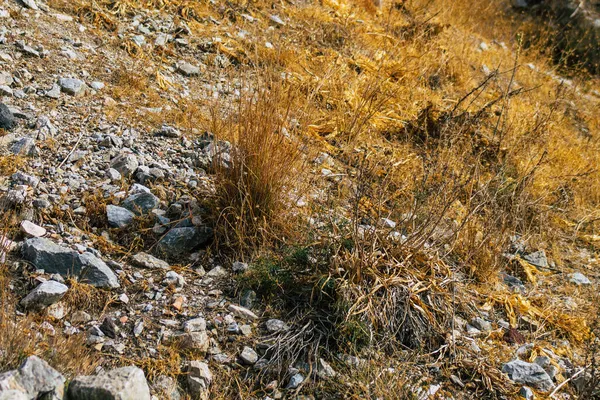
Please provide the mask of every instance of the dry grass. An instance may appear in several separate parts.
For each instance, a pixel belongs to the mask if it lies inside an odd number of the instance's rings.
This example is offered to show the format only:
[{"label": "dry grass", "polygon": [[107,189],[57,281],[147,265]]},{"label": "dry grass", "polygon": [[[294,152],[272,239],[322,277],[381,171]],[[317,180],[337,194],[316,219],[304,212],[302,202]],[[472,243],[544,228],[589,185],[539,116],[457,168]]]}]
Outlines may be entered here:
[{"label": "dry grass", "polygon": [[218,243],[241,253],[254,250],[277,240],[285,240],[288,235],[292,233],[289,214],[284,211],[294,203],[294,191],[301,180],[301,154],[297,140],[292,132],[294,129],[291,112],[293,101],[284,83],[276,81],[261,81],[257,93],[242,95],[232,109],[228,109],[225,113],[232,113],[223,121],[215,121],[212,132],[217,140],[228,140],[232,146],[231,151],[224,155],[218,147],[213,161],[216,174],[217,231]]}]

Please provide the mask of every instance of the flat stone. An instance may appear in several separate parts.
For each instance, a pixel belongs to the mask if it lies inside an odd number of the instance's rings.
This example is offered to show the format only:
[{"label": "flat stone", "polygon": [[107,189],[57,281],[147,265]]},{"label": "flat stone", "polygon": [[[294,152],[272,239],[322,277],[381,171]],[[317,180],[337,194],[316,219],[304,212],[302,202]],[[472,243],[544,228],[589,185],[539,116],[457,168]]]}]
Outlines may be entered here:
[{"label": "flat stone", "polygon": [[228,305],[228,310],[238,317],[250,320],[256,320],[259,318],[256,314],[249,310],[243,307],[232,304]]},{"label": "flat stone", "polygon": [[116,288],[120,287],[119,280],[115,274],[106,263],[91,253],[87,252],[79,255],[79,259],[82,266],[82,271],[80,275],[80,280],[93,286],[101,288]]},{"label": "flat stone", "polygon": [[484,332],[488,332],[492,330],[492,324],[489,322],[480,317],[477,317],[472,319],[470,323],[471,325],[479,330]]},{"label": "flat stone", "polygon": [[37,187],[39,183],[39,179],[37,177],[30,175],[24,173],[20,171],[16,171],[11,177],[11,180],[16,183],[23,184],[33,187]]},{"label": "flat stone", "polygon": [[187,62],[180,62],[177,66],[177,70],[182,74],[189,77],[194,76],[198,76],[200,73],[200,68]]},{"label": "flat stone", "polygon": [[205,352],[209,349],[210,341],[207,332],[203,331],[197,331],[193,332],[187,332],[179,336],[179,344],[182,350],[197,350],[201,352]]},{"label": "flat stone", "polygon": [[107,218],[110,226],[114,228],[124,228],[131,224],[134,220],[135,214],[129,210],[125,208],[113,205],[107,205],[106,208]]},{"label": "flat stone", "polygon": [[150,390],[143,371],[136,367],[130,366],[112,370],[95,376],[79,376],[72,380],[68,387],[68,396],[69,400],[151,400]]},{"label": "flat stone", "polygon": [[524,259],[531,264],[537,267],[547,268],[548,267],[548,263],[546,255],[544,250],[540,250],[523,256],[523,260]]},{"label": "flat stone", "polygon": [[78,275],[81,271],[82,266],[77,253],[71,249],[57,244],[51,240],[46,238],[32,238],[25,240],[22,250],[24,259],[33,264],[35,268],[44,270],[50,273],[58,273],[63,276]]},{"label": "flat stone", "polygon": [[503,365],[502,372],[506,373],[512,381],[533,387],[533,388],[544,392],[548,392],[554,388],[554,384],[552,380],[545,370],[539,365],[535,363],[530,363],[517,359]]},{"label": "flat stone", "polygon": [[155,257],[149,254],[141,252],[133,256],[132,259],[133,264],[140,267],[151,269],[169,269],[170,265],[166,262]]},{"label": "flat stone", "polygon": [[265,326],[268,332],[272,333],[276,333],[289,330],[290,328],[285,322],[278,319],[269,319],[265,324]]},{"label": "flat stone", "polygon": [[68,289],[67,285],[54,281],[50,280],[42,283],[29,293],[26,297],[21,300],[20,304],[26,309],[35,309],[40,310],[57,302],[65,295]]},{"label": "flat stone", "polygon": [[577,285],[589,285],[592,283],[584,274],[577,272],[568,275],[569,279],[570,282]]},{"label": "flat stone", "polygon": [[206,329],[206,321],[203,317],[199,317],[187,321],[183,324],[183,328],[185,332],[190,332],[205,331]]},{"label": "flat stone", "polygon": [[39,226],[30,221],[26,220],[23,220],[20,225],[21,231],[30,237],[40,237],[45,236],[47,232],[45,228]]},{"label": "flat stone", "polygon": [[[9,149],[10,152],[16,155],[31,156],[36,155],[37,151],[35,144],[35,139],[28,137],[24,137],[17,139],[10,144]],[[1,110],[0,113],[1,116]]]}]

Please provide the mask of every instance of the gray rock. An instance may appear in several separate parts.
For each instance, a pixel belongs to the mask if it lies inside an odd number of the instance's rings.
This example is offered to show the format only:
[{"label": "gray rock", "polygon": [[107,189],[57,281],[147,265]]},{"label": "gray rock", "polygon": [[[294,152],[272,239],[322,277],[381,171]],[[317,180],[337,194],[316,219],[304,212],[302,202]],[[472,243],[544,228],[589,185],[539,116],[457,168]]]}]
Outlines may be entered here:
[{"label": "gray rock", "polygon": [[20,171],[16,171],[11,177],[11,180],[16,183],[23,184],[33,187],[37,187],[39,183],[39,179],[37,177],[30,175],[24,173]]},{"label": "gray rock", "polygon": [[77,253],[71,249],[57,244],[51,240],[46,238],[32,238],[25,240],[22,250],[24,259],[30,262],[38,269],[42,269],[50,273],[58,273],[63,276],[75,275],[79,275],[82,266]]},{"label": "gray rock", "polygon": [[61,78],[58,80],[58,84],[63,92],[73,96],[79,96],[85,93],[86,86],[85,82],[75,78]]},{"label": "gray rock", "polygon": [[287,386],[285,387],[288,389],[295,389],[299,387],[305,379],[303,375],[299,373],[295,373],[290,379]]},{"label": "gray rock", "polygon": [[185,281],[184,277],[174,271],[168,271],[164,280],[162,281],[167,285],[173,285],[177,287],[182,287],[185,285]]},{"label": "gray rock", "polygon": [[105,86],[105,84],[103,82],[99,81],[93,81],[90,85],[93,89],[97,91],[102,90]]},{"label": "gray rock", "polygon": [[120,181],[122,178],[122,176],[120,172],[113,168],[109,168],[106,174],[107,178],[108,178],[113,182]]},{"label": "gray rock", "polygon": [[122,204],[123,207],[133,212],[138,215],[146,214],[158,206],[161,201],[155,196],[151,193],[143,192],[129,196]]},{"label": "gray rock", "polygon": [[317,366],[317,374],[321,379],[325,379],[332,378],[336,376],[336,372],[335,371],[331,365],[321,358],[319,358]]},{"label": "gray rock", "polygon": [[10,152],[16,155],[30,156],[34,156],[38,153],[35,145],[35,140],[29,137],[23,137],[14,141],[13,141],[9,147]]},{"label": "gray rock", "polygon": [[191,64],[187,62],[182,62],[177,65],[177,70],[182,74],[189,77],[194,76],[198,76],[200,73],[200,68]]},{"label": "gray rock", "polygon": [[195,318],[187,321],[183,324],[183,328],[185,332],[192,332],[205,331],[206,329],[206,321],[204,318],[200,317],[199,318]]},{"label": "gray rock", "polygon": [[154,389],[162,398],[170,400],[181,400],[181,395],[178,390],[177,383],[174,379],[169,377],[165,375],[159,375],[155,380],[153,384]]},{"label": "gray rock", "polygon": [[120,287],[119,280],[115,274],[106,263],[91,253],[87,252],[79,255],[79,260],[82,266],[82,271],[79,278],[84,282],[91,284],[93,286],[103,288],[116,288]]},{"label": "gray rock", "polygon": [[187,382],[190,393],[194,399],[208,399],[208,389],[212,381],[213,377],[207,364],[203,362],[194,360],[190,362],[188,370]]},{"label": "gray rock", "polygon": [[256,320],[259,318],[256,314],[249,310],[243,307],[235,305],[236,304],[231,304],[228,306],[228,310],[238,317],[250,320]]},{"label": "gray rock", "polygon": [[179,228],[173,228],[164,236],[160,240],[157,246],[157,250],[169,257],[174,258],[180,257],[184,254],[189,253],[197,247],[207,242],[212,236],[212,229],[208,227],[183,227]]},{"label": "gray rock", "polygon": [[53,84],[53,86],[48,90],[44,92],[45,96],[50,98],[53,99],[58,99],[60,98],[61,88],[58,84]]},{"label": "gray rock", "polygon": [[39,9],[35,1],[36,0],[21,0],[22,4],[28,8],[35,10],[39,10]]},{"label": "gray rock", "polygon": [[523,260],[524,259],[531,264],[538,267],[543,267],[547,268],[548,267],[548,263],[546,255],[544,250],[540,250],[523,256]]},{"label": "gray rock", "polygon": [[132,257],[132,262],[137,266],[150,269],[169,269],[170,267],[168,263],[153,256],[144,252],[140,252]]},{"label": "gray rock", "polygon": [[286,323],[280,320],[276,319],[271,319],[266,322],[265,326],[267,330],[271,333],[276,333],[289,330],[290,328]]},{"label": "gray rock", "polygon": [[68,391],[68,396],[69,400],[150,400],[151,398],[148,384],[142,370],[134,366],[130,366],[116,369],[94,376],[80,376],[76,378],[69,384]]},{"label": "gray rock", "polygon": [[0,374],[0,399],[3,398],[13,400],[21,398],[23,396],[8,397],[8,394],[22,393],[26,399],[36,399],[41,398],[45,399],[58,400],[62,399],[64,395],[64,390],[65,378],[57,371],[52,368],[43,360],[36,356],[29,356],[21,365],[17,370],[10,371]]},{"label": "gray rock", "polygon": [[492,324],[482,318],[478,317],[471,319],[471,325],[479,330],[484,332],[488,332],[492,330]]},{"label": "gray rock", "polygon": [[545,392],[552,390],[554,387],[552,380],[545,370],[539,365],[535,363],[530,363],[517,359],[503,365],[502,371],[507,374],[512,381],[522,384],[530,386],[538,390]]},{"label": "gray rock", "polygon": [[37,225],[32,222],[27,220],[23,220],[20,225],[21,231],[25,233],[28,237],[41,237],[45,235],[46,233],[46,229]]},{"label": "gray rock", "polygon": [[271,21],[277,25],[282,26],[286,25],[285,24],[285,22],[277,15],[271,15],[270,18]]},{"label": "gray rock", "polygon": [[0,102],[0,129],[8,130],[12,130],[16,125],[16,121],[14,116],[10,109],[4,104]]},{"label": "gray rock", "polygon": [[139,165],[137,158],[135,155],[128,153],[123,153],[111,160],[111,167],[115,169],[119,172],[125,177],[130,177],[137,169]]},{"label": "gray rock", "polygon": [[234,262],[232,265],[232,269],[233,271],[238,273],[247,271],[249,267],[247,263],[239,262]]},{"label": "gray rock", "polygon": [[110,226],[114,228],[124,228],[131,224],[134,220],[135,214],[129,210],[125,208],[113,205],[107,205],[106,210],[108,221]]},{"label": "gray rock", "polygon": [[208,349],[210,344],[210,340],[208,335],[206,331],[197,331],[193,332],[188,332],[178,336],[181,349],[186,350],[196,350],[202,352],[206,352]]},{"label": "gray rock", "polygon": [[519,396],[526,400],[534,400],[535,396],[533,390],[530,388],[526,386],[522,386],[519,392]]},{"label": "gray rock", "polygon": [[66,294],[68,287],[61,283],[50,280],[42,283],[30,292],[26,297],[21,300],[20,304],[26,309],[35,309],[40,310],[57,302]]},{"label": "gray rock", "polygon": [[568,275],[569,279],[570,282],[577,285],[590,285],[591,281],[583,274],[578,272],[574,273],[572,273]]},{"label": "gray rock", "polygon": [[170,137],[173,138],[177,138],[181,137],[181,132],[177,129],[171,126],[167,125],[163,125],[160,129],[155,132],[155,135],[160,136]]},{"label": "gray rock", "polygon": [[[8,390],[4,391],[0,391],[0,400],[30,400],[26,393],[16,390]],[[1,381],[0,384],[1,386]]]},{"label": "gray rock", "polygon": [[243,363],[247,365],[251,365],[255,364],[258,360],[258,354],[252,348],[245,346],[240,355],[240,359]]}]

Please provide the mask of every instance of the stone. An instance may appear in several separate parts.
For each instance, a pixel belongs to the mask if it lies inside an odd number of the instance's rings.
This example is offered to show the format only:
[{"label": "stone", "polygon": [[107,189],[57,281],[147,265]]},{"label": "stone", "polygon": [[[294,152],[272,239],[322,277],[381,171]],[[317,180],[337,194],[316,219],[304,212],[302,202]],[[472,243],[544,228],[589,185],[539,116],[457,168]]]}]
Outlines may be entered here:
[{"label": "stone", "polygon": [[61,88],[58,84],[53,84],[53,85],[50,89],[45,91],[44,95],[52,99],[58,99],[60,98]]},{"label": "stone", "polygon": [[[29,137],[22,137],[12,142],[9,147],[10,152],[16,155],[29,156],[33,156],[37,154],[37,149],[35,145],[35,140]],[[2,118],[1,113],[2,113],[0,108],[0,129],[2,124],[1,120]]]},{"label": "stone", "polygon": [[247,365],[251,365],[255,364],[258,360],[258,354],[252,348],[245,346],[247,347],[244,347],[239,357],[240,357],[241,362]]},{"label": "stone", "polygon": [[569,283],[570,282],[577,285],[589,285],[592,283],[584,274],[577,272],[568,275],[569,279]]},{"label": "stone", "polygon": [[201,352],[206,352],[208,349],[210,344],[210,340],[207,333],[204,331],[197,331],[193,332],[188,332],[183,334],[179,336],[180,341],[179,342],[180,347],[185,350],[197,350]]},{"label": "stone", "polygon": [[[0,400],[30,400],[26,393],[16,390],[2,390],[4,391],[0,391]],[[0,384],[1,386],[1,381]]]},{"label": "stone", "polygon": [[220,266],[216,266],[208,272],[206,274],[207,277],[218,279],[227,277],[228,273],[224,268]]},{"label": "stone", "polygon": [[5,85],[0,85],[0,95],[3,96],[13,96],[13,90],[9,87]]},{"label": "stone", "polygon": [[20,393],[24,394],[26,399],[36,399],[40,398],[52,400],[58,400],[63,398],[64,392],[65,378],[57,371],[51,367],[48,363],[36,356],[29,356],[21,365],[17,370],[10,371],[0,374],[0,399],[4,398],[12,400],[19,399],[18,395],[15,397],[8,397],[7,393]]},{"label": "stone", "polygon": [[79,376],[72,380],[68,387],[68,396],[69,400],[151,400],[150,390],[143,371],[135,366],[130,366],[112,370],[95,376]]},{"label": "stone", "polygon": [[188,370],[187,383],[189,391],[193,398],[198,399],[207,400],[209,395],[208,390],[213,378],[208,365],[203,362],[194,360],[189,363]]},{"label": "stone", "polygon": [[21,231],[30,237],[41,237],[45,235],[46,235],[46,229],[37,225],[32,222],[27,220],[23,220],[20,225]]},{"label": "stone", "polygon": [[144,192],[131,195],[122,203],[122,206],[127,209],[138,215],[143,215],[148,213],[158,206],[161,201],[155,196],[151,193]]},{"label": "stone", "polygon": [[484,332],[488,332],[492,330],[492,324],[489,322],[480,317],[477,317],[472,319],[470,323],[471,325],[479,330]]},{"label": "stone", "polygon": [[74,312],[70,319],[71,324],[76,325],[80,324],[84,324],[90,321],[91,321],[92,317],[87,313],[85,311],[79,310]]},{"label": "stone", "polygon": [[129,210],[125,208],[113,205],[107,205],[106,208],[107,217],[109,225],[114,228],[124,228],[130,225],[134,221],[135,214]]},{"label": "stone", "polygon": [[123,153],[111,160],[111,167],[115,169],[125,177],[128,178],[136,171],[139,166],[139,164],[136,156],[130,153]]},{"label": "stone", "polygon": [[162,398],[170,400],[180,400],[182,397],[178,390],[177,383],[174,379],[165,375],[159,375],[155,380],[153,384],[154,389]]},{"label": "stone", "polygon": [[86,89],[86,83],[76,78],[61,78],[58,80],[58,84],[60,87],[62,92],[66,93],[73,96],[80,96],[84,94]]},{"label": "stone", "polygon": [[285,22],[277,15],[271,15],[270,18],[270,20],[274,23],[279,26],[284,26],[285,24]]},{"label": "stone", "polygon": [[305,379],[303,375],[299,373],[294,373],[296,374],[292,375],[288,384],[286,387],[288,389],[295,389],[299,387]]},{"label": "stone", "polygon": [[336,376],[336,372],[335,371],[331,366],[331,365],[321,358],[319,358],[317,366],[317,374],[321,379],[325,379],[332,378]]},{"label": "stone", "polygon": [[35,309],[39,310],[49,306],[59,301],[64,296],[68,289],[67,285],[54,281],[50,280],[42,283],[29,293],[26,297],[21,300],[20,304],[26,309]]},{"label": "stone", "polygon": [[232,265],[232,270],[237,273],[241,273],[247,271],[249,267],[247,263],[239,262],[234,262]]},{"label": "stone", "polygon": [[177,65],[177,70],[182,74],[187,77],[198,76],[200,73],[200,68],[187,62],[182,62]]},{"label": "stone", "polygon": [[177,228],[173,228],[161,238],[157,245],[157,250],[169,257],[174,258],[181,257],[181,255],[192,251],[197,247],[207,242],[212,236],[212,229],[208,227],[179,227]]},{"label": "stone", "polygon": [[532,389],[526,386],[524,386],[520,388],[519,395],[522,398],[526,400],[533,400],[536,398]]},{"label": "stone", "polygon": [[101,288],[119,288],[120,286],[118,278],[106,263],[91,253],[87,252],[79,255],[79,261],[82,266],[82,271],[80,275],[80,280],[93,286]]},{"label": "stone", "polygon": [[162,127],[154,133],[157,136],[161,136],[173,138],[178,138],[182,136],[180,131],[177,129],[171,126],[167,125],[162,125]]},{"label": "stone", "polygon": [[18,171],[11,175],[11,180],[14,182],[21,184],[27,185],[33,187],[37,187],[39,183],[39,179],[37,177],[30,175],[24,173],[20,171]]},{"label": "stone", "polygon": [[117,182],[121,180],[122,178],[122,176],[120,172],[113,168],[109,168],[106,174],[107,178],[108,178],[113,182]]},{"label": "stone", "polygon": [[16,122],[14,114],[11,111],[5,104],[1,103],[0,104],[0,129],[9,130],[11,130],[16,126]]},{"label": "stone", "polygon": [[249,310],[243,307],[232,304],[230,304],[227,309],[235,315],[241,318],[251,320],[256,320],[259,318],[256,314]]},{"label": "stone", "polygon": [[545,370],[539,365],[535,363],[530,363],[517,359],[503,365],[502,372],[506,373],[512,381],[533,387],[533,388],[544,392],[548,392],[554,388],[554,384],[552,380]]},{"label": "stone", "polygon": [[523,259],[530,263],[531,264],[537,267],[547,268],[548,267],[548,263],[546,255],[544,250],[540,250],[523,256]]},{"label": "stone", "polygon": [[203,317],[199,317],[187,321],[183,323],[183,328],[185,332],[192,332],[205,331],[206,329],[206,321]]},{"label": "stone", "polygon": [[168,271],[165,278],[163,282],[168,285],[173,285],[177,287],[182,287],[185,285],[185,281],[184,277],[174,271]]},{"label": "stone", "polygon": [[93,81],[90,85],[94,90],[98,91],[102,90],[105,86],[105,85],[103,82],[99,81]]},{"label": "stone", "polygon": [[289,330],[290,328],[286,323],[280,320],[276,319],[269,319],[265,324],[266,330],[270,333],[276,333]]},{"label": "stone", "polygon": [[119,330],[116,325],[113,319],[109,317],[105,317],[103,321],[99,328],[102,332],[105,335],[110,338],[115,339],[116,339]]},{"label": "stone", "polygon": [[39,10],[39,9],[35,1],[36,0],[21,0],[21,1],[25,7],[35,10]]},{"label": "stone", "polygon": [[45,238],[33,238],[25,240],[22,249],[24,259],[33,264],[35,268],[44,270],[51,273],[60,273],[62,276],[77,275],[81,272],[81,264],[77,253],[69,248],[56,244],[52,240]]},{"label": "stone", "polygon": [[170,267],[168,263],[153,256],[144,252],[140,252],[133,256],[132,259],[133,264],[140,267],[151,269],[169,269]]},{"label": "stone", "polygon": [[240,300],[240,305],[248,309],[252,308],[257,298],[256,292],[252,290],[248,289],[246,289],[243,293]]}]

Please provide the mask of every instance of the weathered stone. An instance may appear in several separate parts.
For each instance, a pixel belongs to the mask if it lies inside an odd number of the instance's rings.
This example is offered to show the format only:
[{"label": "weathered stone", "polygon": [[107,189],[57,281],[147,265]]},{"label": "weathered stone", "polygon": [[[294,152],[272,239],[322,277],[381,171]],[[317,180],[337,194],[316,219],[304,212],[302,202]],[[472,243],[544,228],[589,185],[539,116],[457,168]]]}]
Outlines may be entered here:
[{"label": "weathered stone", "polygon": [[213,378],[209,368],[207,364],[203,362],[194,360],[190,362],[188,369],[187,383],[190,393],[194,399],[208,399],[208,390]]},{"label": "weathered stone", "polygon": [[46,229],[37,225],[32,222],[27,220],[23,220],[20,225],[21,229],[21,231],[25,233],[27,236],[32,237],[41,237],[45,235],[46,233]]},{"label": "weathered stone", "polygon": [[538,267],[548,267],[548,263],[546,255],[544,250],[540,250],[523,256],[523,260],[524,259],[531,264]]},{"label": "weathered stone", "polygon": [[57,244],[51,240],[46,238],[33,238],[25,240],[23,247],[23,255],[24,259],[32,263],[38,269],[42,269],[48,272],[61,274],[62,276],[77,275],[81,272],[81,264],[77,253],[71,249]]},{"label": "weathered stone", "polygon": [[87,252],[79,255],[79,259],[82,266],[82,271],[80,277],[82,281],[90,284],[96,287],[105,288],[116,288],[120,287],[119,280],[113,271],[102,260],[90,253]]},{"label": "weathered stone", "polygon": [[568,275],[569,279],[569,283],[570,282],[577,285],[590,285],[591,281],[584,274],[577,272]]},{"label": "weathered stone", "polygon": [[178,64],[177,69],[180,73],[184,75],[189,77],[194,76],[196,76],[200,74],[200,68],[191,64],[187,62],[182,62]]},{"label": "weathered stone", "polygon": [[129,210],[138,215],[146,214],[158,206],[160,202],[158,198],[151,193],[142,192],[129,196],[122,204],[123,207]]},{"label": "weathered stone", "polygon": [[124,228],[131,224],[134,220],[135,214],[129,210],[125,208],[113,205],[107,205],[106,208],[107,218],[110,226],[116,228]]},{"label": "weathered stone", "polygon": [[86,86],[85,82],[75,78],[59,78],[58,84],[63,92],[73,96],[79,96],[84,94],[86,90]]},{"label": "weathered stone", "polygon": [[187,321],[183,324],[183,328],[185,332],[190,332],[205,331],[206,329],[206,321],[204,318],[200,317],[199,318],[195,318]]},{"label": "weathered stone", "polygon": [[506,373],[512,381],[530,386],[544,392],[550,391],[554,386],[552,380],[545,370],[539,365],[534,363],[530,363],[517,359],[503,365],[502,371]]},{"label": "weathered stone", "polygon": [[182,254],[189,253],[197,247],[207,242],[212,236],[212,230],[208,227],[182,227],[171,229],[166,235],[162,237],[157,246],[158,251],[172,258],[181,257]]},{"label": "weathered stone", "polygon": [[137,266],[145,268],[154,269],[169,269],[170,267],[168,263],[153,256],[144,252],[140,252],[132,257],[132,262]]},{"label": "weathered stone", "polygon": [[11,180],[19,184],[27,185],[33,187],[37,187],[39,183],[39,179],[37,177],[30,175],[24,173],[20,171],[18,171],[11,175]]},{"label": "weathered stone", "polygon": [[16,121],[14,116],[10,109],[4,104],[0,102],[0,129],[8,130],[12,130],[16,125]]},{"label": "weathered stone", "polygon": [[20,304],[27,309],[35,309],[39,310],[49,306],[59,301],[64,296],[68,289],[67,285],[51,280],[50,281],[46,281],[39,285],[24,298],[21,300]]},{"label": "weathered stone", "polygon": [[[52,368],[43,360],[36,356],[29,356],[21,365],[17,370],[7,372],[0,375],[0,398],[14,400],[22,398],[18,393],[24,394],[26,399],[47,399],[58,400],[63,399],[65,379],[60,373]],[[15,394],[15,397],[8,397],[8,393]]]},{"label": "weathered stone", "polygon": [[271,319],[266,322],[265,326],[267,330],[271,333],[275,333],[289,330],[290,328],[286,323],[280,320],[276,319]]},{"label": "weathered stone", "polygon": [[128,153],[123,153],[111,160],[111,167],[115,169],[125,177],[130,177],[137,169],[139,165],[137,158],[135,155]]},{"label": "weathered stone", "polygon": [[201,352],[207,352],[210,342],[208,335],[205,331],[196,331],[194,332],[188,332],[184,334],[179,336],[180,341],[179,343],[181,348],[185,350],[197,350]]},{"label": "weathered stone", "polygon": [[240,359],[244,364],[251,365],[255,364],[258,360],[258,354],[252,348],[245,346],[247,347],[244,347],[240,355]]},{"label": "weathered stone", "polygon": [[232,304],[228,305],[228,310],[238,317],[250,320],[254,320],[258,319],[258,316],[251,311],[243,307]]},{"label": "weathered stone", "polygon": [[146,379],[142,370],[134,366],[130,366],[116,369],[94,376],[80,376],[76,378],[69,384],[68,391],[68,396],[69,400],[151,400],[150,391]]},{"label": "weathered stone", "polygon": [[9,151],[14,154],[17,155],[29,156],[33,156],[37,154],[37,149],[35,145],[35,139],[28,137],[23,137],[16,140],[11,143],[9,147]]},{"label": "weathered stone", "polygon": [[488,332],[492,330],[492,324],[489,322],[480,317],[476,317],[471,320],[470,324],[474,327],[481,331],[486,332]]}]

